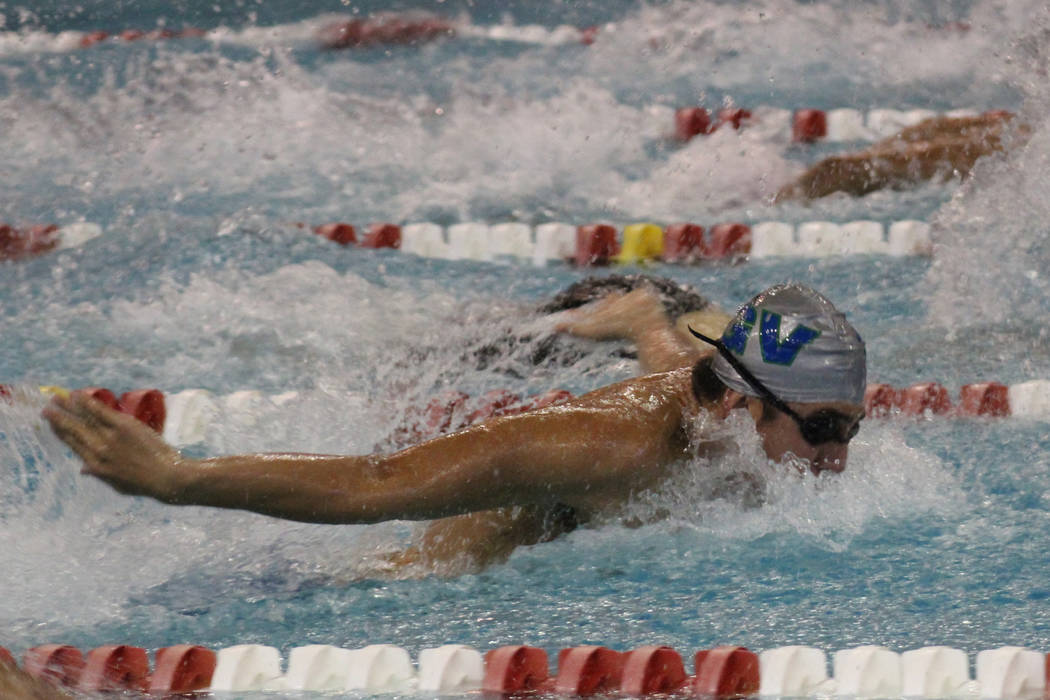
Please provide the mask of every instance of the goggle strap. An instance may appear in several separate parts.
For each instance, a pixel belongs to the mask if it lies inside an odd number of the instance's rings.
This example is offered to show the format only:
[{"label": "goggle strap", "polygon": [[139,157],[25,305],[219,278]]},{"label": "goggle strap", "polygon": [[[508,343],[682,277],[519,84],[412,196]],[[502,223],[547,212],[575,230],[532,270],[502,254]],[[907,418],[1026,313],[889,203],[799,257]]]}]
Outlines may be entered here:
[{"label": "goggle strap", "polygon": [[714,346],[720,354],[741,377],[744,381],[779,410],[794,418],[800,424],[804,419],[792,409],[769,389],[735,357],[720,339],[713,339],[695,330],[691,326],[687,326],[688,330],[696,337]]}]

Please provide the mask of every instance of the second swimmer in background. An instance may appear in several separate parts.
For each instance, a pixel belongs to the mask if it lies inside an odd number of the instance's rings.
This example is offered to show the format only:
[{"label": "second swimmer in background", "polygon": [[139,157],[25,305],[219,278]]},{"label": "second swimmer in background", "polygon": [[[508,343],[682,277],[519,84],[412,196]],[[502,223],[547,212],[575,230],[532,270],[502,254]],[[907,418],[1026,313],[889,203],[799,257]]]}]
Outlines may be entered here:
[{"label": "second swimmer in background", "polygon": [[859,152],[836,155],[823,159],[808,169],[794,181],[781,188],[774,201],[817,199],[838,192],[859,196],[881,189],[896,189],[913,186],[919,183],[967,176],[981,157],[1004,152],[1017,143],[1023,143],[1030,130],[1025,124],[1013,124],[1014,115],[1005,111],[992,111],[970,117],[935,117],[910,127]]}]

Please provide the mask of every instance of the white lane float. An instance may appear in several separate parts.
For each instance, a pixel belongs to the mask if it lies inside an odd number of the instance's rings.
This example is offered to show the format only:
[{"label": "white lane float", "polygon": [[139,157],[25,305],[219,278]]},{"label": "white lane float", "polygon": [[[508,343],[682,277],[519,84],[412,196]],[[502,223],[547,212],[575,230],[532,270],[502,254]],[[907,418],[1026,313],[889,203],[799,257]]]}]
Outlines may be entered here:
[{"label": "white lane float", "polygon": [[480,690],[484,677],[484,661],[480,652],[466,645],[448,644],[440,647],[421,650],[419,654],[419,691],[426,692],[459,693]]},{"label": "white lane float", "polygon": [[759,654],[760,674],[760,685],[759,694],[763,696],[790,697],[802,697],[825,691],[831,690],[827,668],[827,656],[824,651],[813,647],[801,646],[787,646],[764,651]]},{"label": "white lane float", "polygon": [[238,692],[236,691],[256,691],[282,685],[281,658],[279,651],[275,647],[253,644],[245,644],[220,649],[217,654],[217,662],[210,686],[211,691]]},{"label": "white lane float", "polygon": [[969,678],[969,665],[966,653],[962,650],[943,646],[930,646],[901,653],[901,687],[904,698],[950,698],[971,695],[974,689]]},{"label": "white lane float", "polygon": [[981,651],[976,656],[976,680],[979,685],[980,698],[1002,700],[1033,700],[1043,696],[1046,685],[1046,655],[1023,647],[1006,646],[995,649]]},{"label": "white lane float", "polygon": [[350,659],[346,690],[365,690],[371,692],[396,692],[410,689],[416,681],[416,676],[408,651],[400,647],[388,644],[375,644],[359,649],[352,650]]},{"label": "white lane float", "polygon": [[901,662],[899,654],[881,646],[867,645],[835,652],[833,656],[833,672],[836,696],[848,696],[858,698],[895,698],[901,696]]},{"label": "white lane float", "polygon": [[289,655],[288,670],[284,677],[284,687],[289,690],[329,692],[348,689],[348,679],[353,651],[329,645],[316,644],[293,648]]}]

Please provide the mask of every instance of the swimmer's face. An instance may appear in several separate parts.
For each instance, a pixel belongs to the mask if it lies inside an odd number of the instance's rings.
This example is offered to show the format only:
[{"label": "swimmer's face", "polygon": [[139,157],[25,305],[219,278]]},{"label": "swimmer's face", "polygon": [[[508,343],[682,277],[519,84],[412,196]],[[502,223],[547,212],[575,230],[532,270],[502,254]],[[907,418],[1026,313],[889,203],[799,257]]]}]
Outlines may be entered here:
[{"label": "swimmer's face", "polygon": [[[771,407],[764,408],[758,399],[747,399],[748,409],[755,419],[757,432],[762,440],[765,452],[774,461],[782,461],[789,453],[809,462],[811,471],[816,474],[826,471],[840,473],[846,468],[848,448],[846,443],[834,441],[816,445],[811,444],[803,438],[798,425],[790,416]],[[863,406],[848,403],[834,402],[830,403],[792,403],[788,405],[804,418],[821,410],[833,410],[847,417],[851,424],[864,418]]]}]

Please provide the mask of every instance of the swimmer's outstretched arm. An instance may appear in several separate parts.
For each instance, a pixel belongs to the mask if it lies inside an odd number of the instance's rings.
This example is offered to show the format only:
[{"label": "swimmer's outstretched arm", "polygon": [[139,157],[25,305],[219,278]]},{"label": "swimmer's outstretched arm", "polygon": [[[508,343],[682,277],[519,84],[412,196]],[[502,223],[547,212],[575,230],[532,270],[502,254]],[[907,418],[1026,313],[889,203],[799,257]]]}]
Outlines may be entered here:
[{"label": "swimmer's outstretched arm", "polygon": [[295,454],[255,454],[196,460],[184,457],[147,426],[88,397],[56,398],[43,412],[56,433],[84,462],[83,473],[103,480],[121,493],[148,496],[169,504],[243,509],[286,519],[325,523],[371,523],[394,519],[431,519],[507,506],[561,503],[572,506],[607,491],[621,495],[635,482],[683,454],[682,414],[691,398],[689,370],[632,379],[588,394],[567,404],[501,418],[388,455],[338,456]]}]

